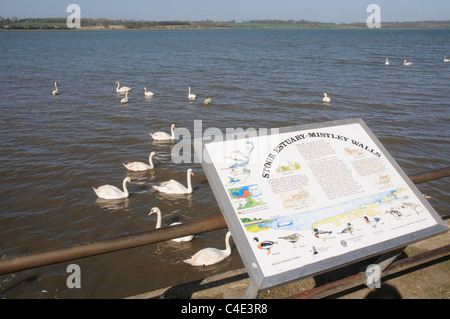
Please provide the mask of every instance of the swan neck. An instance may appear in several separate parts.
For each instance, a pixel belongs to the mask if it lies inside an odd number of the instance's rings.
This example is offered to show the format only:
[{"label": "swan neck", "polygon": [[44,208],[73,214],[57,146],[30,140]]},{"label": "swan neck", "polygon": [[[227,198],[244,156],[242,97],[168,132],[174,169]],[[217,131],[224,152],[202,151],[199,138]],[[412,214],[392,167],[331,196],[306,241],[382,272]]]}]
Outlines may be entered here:
[{"label": "swan neck", "polygon": [[123,183],[123,190],[125,195],[128,196],[129,194],[127,187],[127,180],[124,180]]},{"label": "swan neck", "polygon": [[174,139],[175,135],[174,131],[174,127],[172,125],[171,130],[171,138]]},{"label": "swan neck", "polygon": [[154,164],[153,163],[152,158],[154,155],[152,152],[149,157],[149,163],[151,168],[153,169],[154,168]]},{"label": "swan neck", "polygon": [[230,240],[231,234],[229,231],[226,235],[225,241],[226,247],[226,249],[224,249],[228,252],[231,251]]},{"label": "swan neck", "polygon": [[192,192],[191,176],[191,174],[189,171],[187,174],[187,187],[190,192]]},{"label": "swan neck", "polygon": [[157,211],[157,218],[156,229],[162,228],[161,227],[161,212],[159,211]]}]

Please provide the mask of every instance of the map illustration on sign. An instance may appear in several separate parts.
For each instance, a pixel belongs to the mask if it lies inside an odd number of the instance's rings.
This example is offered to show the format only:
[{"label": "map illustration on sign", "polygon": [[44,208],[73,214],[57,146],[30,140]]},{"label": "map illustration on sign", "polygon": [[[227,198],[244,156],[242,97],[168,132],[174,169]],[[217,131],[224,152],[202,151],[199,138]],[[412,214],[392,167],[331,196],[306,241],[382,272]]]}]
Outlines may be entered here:
[{"label": "map illustration on sign", "polygon": [[[401,210],[410,209],[401,200],[407,200],[408,196],[398,198],[404,189],[400,189],[374,195],[333,206],[319,209],[314,211],[303,212],[298,214],[285,216],[277,218],[265,220],[261,220],[258,224],[258,228],[252,227],[252,231],[254,232],[271,228],[276,229],[307,230],[314,228],[313,226],[328,224],[338,227],[349,222],[353,222],[354,219],[363,218],[364,215],[377,216],[377,222],[383,215],[391,215],[398,219],[402,216]],[[395,215],[392,211],[398,212]]]},{"label": "map illustration on sign", "polygon": [[256,185],[252,185],[228,189],[229,194],[232,201],[235,205],[237,210],[241,210],[255,207],[266,204],[263,197],[258,185],[254,184]]},{"label": "map illustration on sign", "polygon": [[[286,280],[285,272],[297,277],[308,275],[340,263],[347,263],[367,257],[368,252],[373,254],[397,248],[418,237],[429,237],[448,228],[360,118],[323,124],[286,128],[275,134],[204,144],[205,152],[211,156],[203,165],[208,178],[215,180],[213,191],[223,211],[225,217],[248,271],[261,282],[261,287],[270,287],[270,283],[277,284],[279,280]],[[218,149],[229,150],[224,156],[214,156],[209,154],[219,154]]]},{"label": "map illustration on sign", "polygon": [[249,168],[249,164],[252,153],[255,147],[254,147],[253,143],[248,141],[242,149],[236,150],[229,154],[226,159],[231,160],[232,164],[223,169],[226,171],[227,177],[227,185],[244,184],[250,175],[251,171]]}]

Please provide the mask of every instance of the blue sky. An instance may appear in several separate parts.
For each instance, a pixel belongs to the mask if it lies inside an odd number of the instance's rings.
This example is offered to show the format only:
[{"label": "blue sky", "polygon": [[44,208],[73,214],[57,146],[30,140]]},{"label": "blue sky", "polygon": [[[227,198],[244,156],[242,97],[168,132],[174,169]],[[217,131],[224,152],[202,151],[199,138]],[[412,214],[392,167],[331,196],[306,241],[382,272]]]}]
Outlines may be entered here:
[{"label": "blue sky", "polygon": [[70,13],[66,13],[67,6],[72,3],[80,5],[82,18],[99,18],[139,20],[187,20],[191,21],[207,19],[217,21],[266,19],[299,20],[303,19],[313,21],[343,23],[356,22],[365,22],[370,13],[366,13],[367,6],[372,3],[380,5],[381,11],[381,21],[389,22],[393,21],[450,20],[450,0],[444,0],[303,0],[163,0],[23,0],[3,1],[0,5],[0,16],[24,18],[29,17],[68,17]]}]

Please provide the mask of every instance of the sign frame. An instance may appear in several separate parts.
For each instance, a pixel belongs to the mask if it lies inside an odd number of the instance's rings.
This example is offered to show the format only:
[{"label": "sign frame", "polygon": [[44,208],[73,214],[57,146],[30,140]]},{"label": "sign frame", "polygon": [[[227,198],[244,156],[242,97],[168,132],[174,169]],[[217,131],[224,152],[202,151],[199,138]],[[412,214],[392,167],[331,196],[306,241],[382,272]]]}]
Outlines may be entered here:
[{"label": "sign frame", "polygon": [[[263,133],[258,135],[257,139],[261,137],[277,137],[286,133],[310,131],[318,129],[333,128],[340,126],[346,126],[356,124],[366,133],[374,147],[371,151],[375,153],[374,149],[389,162],[399,176],[416,197],[429,215],[428,218],[435,223],[419,230],[353,250],[334,256],[274,274],[266,275],[262,268],[262,264],[255,254],[241,221],[237,217],[235,209],[226,188],[208,149],[208,144],[225,143],[227,141],[217,141],[205,142],[199,138],[194,141],[195,151],[202,151],[202,166],[218,204],[231,233],[242,260],[250,278],[250,285],[244,297],[255,298],[259,290],[271,288],[308,277],[316,275],[342,267],[375,256],[404,247],[410,244],[440,234],[449,229],[434,209],[423,197],[420,192],[361,118],[348,119],[279,128],[276,134]],[[244,132],[235,136],[235,140],[247,139]]]}]

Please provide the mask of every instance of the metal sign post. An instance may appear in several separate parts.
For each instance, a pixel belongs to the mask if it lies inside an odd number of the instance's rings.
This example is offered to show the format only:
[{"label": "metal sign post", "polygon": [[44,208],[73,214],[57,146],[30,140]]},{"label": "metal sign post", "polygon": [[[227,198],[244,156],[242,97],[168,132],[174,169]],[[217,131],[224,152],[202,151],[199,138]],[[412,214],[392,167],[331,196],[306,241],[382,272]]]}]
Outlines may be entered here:
[{"label": "metal sign post", "polygon": [[260,290],[276,286],[331,270],[403,247],[409,244],[446,231],[447,226],[363,121],[359,118],[322,123],[281,128],[269,134],[255,134],[251,131],[207,143],[196,139],[196,151],[202,152],[202,166],[249,275],[251,282],[243,298],[255,298]]}]

